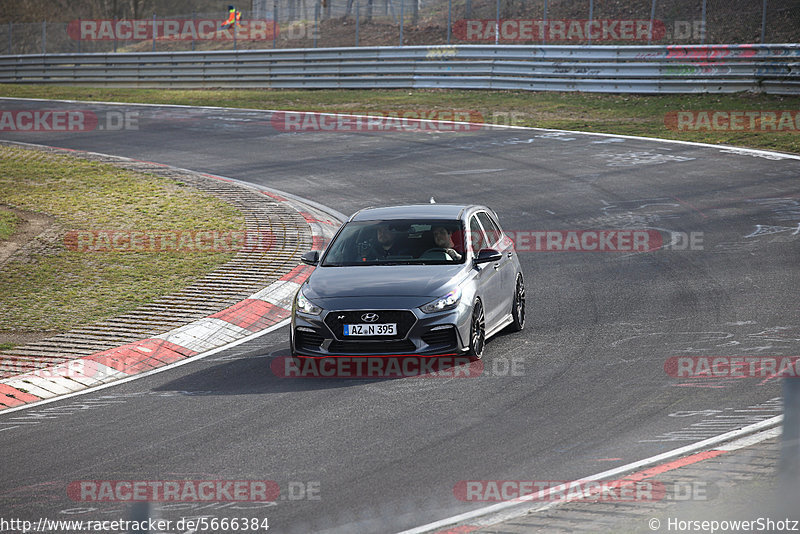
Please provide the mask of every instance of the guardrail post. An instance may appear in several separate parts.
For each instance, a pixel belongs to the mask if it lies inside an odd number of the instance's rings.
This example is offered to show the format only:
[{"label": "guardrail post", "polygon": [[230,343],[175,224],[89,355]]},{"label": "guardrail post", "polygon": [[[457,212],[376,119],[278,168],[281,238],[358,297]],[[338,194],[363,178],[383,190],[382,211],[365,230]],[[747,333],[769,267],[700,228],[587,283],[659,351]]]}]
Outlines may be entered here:
[{"label": "guardrail post", "polygon": [[152,51],[155,52],[156,50],[157,27],[156,24],[156,14],[157,13],[153,12],[153,24],[152,31],[153,29],[152,46]]},{"label": "guardrail post", "polygon": [[542,44],[546,44],[547,40],[547,35],[548,27],[547,22],[548,0],[544,0],[543,13],[543,18],[542,33],[543,31],[542,40]]},{"label": "guardrail post", "polygon": [[780,467],[779,471],[784,489],[791,490],[790,494],[797,495],[800,490],[800,377],[784,377],[782,383],[784,406]]},{"label": "guardrail post", "polygon": [[706,14],[707,0],[702,1],[701,17],[702,23],[701,21],[702,26],[701,35],[701,44],[705,44],[706,32]]},{"label": "guardrail post", "polygon": [[762,15],[761,34],[760,39],[760,43],[764,45],[765,39],[766,22],[767,10],[767,0],[763,0]]},{"label": "guardrail post", "polygon": [[356,15],[355,38],[355,46],[359,46],[359,21],[360,7],[360,3],[356,0],[355,7]]},{"label": "guardrail post", "polygon": [[8,54],[11,55],[12,53],[13,43],[12,32],[13,28],[13,24],[10,20],[8,23]]},{"label": "guardrail post", "polygon": [[447,44],[449,45],[451,42],[452,15],[452,0],[448,0],[448,14],[447,37]]},{"label": "guardrail post", "polygon": [[[198,27],[196,25],[196,11],[192,10],[192,23],[193,21],[192,27],[194,28]],[[195,52],[195,45],[194,32],[192,32],[191,50]]]},{"label": "guardrail post", "polygon": [[403,41],[404,19],[404,10],[405,0],[400,0],[401,1],[400,14],[400,30],[399,35],[400,41],[399,46],[403,47]]},{"label": "guardrail post", "polygon": [[313,47],[316,48],[317,46],[317,42],[319,30],[320,5],[321,0],[317,0],[315,5],[314,18],[314,26],[313,43]]},{"label": "guardrail post", "polygon": [[42,55],[46,54],[46,20],[42,22]]},{"label": "guardrail post", "polygon": [[648,46],[652,41],[653,31],[653,27],[655,15],[656,5],[657,0],[652,0],[650,17],[648,35]]},{"label": "guardrail post", "polygon": [[589,22],[588,26],[589,30],[587,33],[588,33],[588,45],[591,45],[592,43],[591,31],[591,27],[593,19],[593,15],[594,1],[590,0],[589,9]]},{"label": "guardrail post", "polygon": [[273,49],[275,49],[277,45],[277,21],[278,11],[277,0],[273,0]]},{"label": "guardrail post", "polygon": [[499,41],[500,25],[500,0],[496,0],[496,17],[495,34],[496,32],[495,39],[495,45],[498,45]]}]

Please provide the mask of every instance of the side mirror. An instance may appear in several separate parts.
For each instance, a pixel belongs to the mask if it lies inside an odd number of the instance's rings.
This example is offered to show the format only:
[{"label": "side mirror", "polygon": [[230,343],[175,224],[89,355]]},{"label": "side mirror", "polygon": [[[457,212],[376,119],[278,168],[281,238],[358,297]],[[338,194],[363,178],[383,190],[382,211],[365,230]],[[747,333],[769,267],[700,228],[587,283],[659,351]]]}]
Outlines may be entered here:
[{"label": "side mirror", "polygon": [[493,262],[502,260],[502,254],[494,249],[481,249],[474,261],[475,264],[479,264]]},{"label": "side mirror", "polygon": [[316,266],[319,262],[319,251],[314,250],[303,254],[301,257],[301,262],[309,265]]}]

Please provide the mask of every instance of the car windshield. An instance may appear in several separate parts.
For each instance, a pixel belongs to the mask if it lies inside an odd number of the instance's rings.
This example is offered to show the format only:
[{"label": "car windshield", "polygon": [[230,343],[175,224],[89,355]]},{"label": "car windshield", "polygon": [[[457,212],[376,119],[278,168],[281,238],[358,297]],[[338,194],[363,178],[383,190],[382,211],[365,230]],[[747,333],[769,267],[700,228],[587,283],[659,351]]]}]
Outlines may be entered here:
[{"label": "car windshield", "polygon": [[381,220],[377,221],[348,222],[328,248],[321,266],[397,265],[402,264],[448,264],[464,262],[464,233],[460,220]]}]

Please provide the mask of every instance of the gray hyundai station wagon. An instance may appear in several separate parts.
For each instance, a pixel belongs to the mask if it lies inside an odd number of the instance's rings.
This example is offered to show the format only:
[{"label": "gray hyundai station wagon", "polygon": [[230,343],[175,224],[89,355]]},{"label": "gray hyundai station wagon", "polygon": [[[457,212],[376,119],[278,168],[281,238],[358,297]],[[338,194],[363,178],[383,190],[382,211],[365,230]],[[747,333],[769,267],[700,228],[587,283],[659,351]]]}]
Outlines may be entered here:
[{"label": "gray hyundai station wagon", "polygon": [[297,292],[293,305],[290,335],[291,354],[297,360],[350,356],[360,357],[464,355],[474,359],[482,358],[486,339],[506,327],[516,331],[523,329],[525,318],[525,294],[523,274],[511,240],[503,233],[495,213],[486,207],[475,205],[422,204],[364,209],[357,212],[340,228],[324,252],[312,251],[302,255],[302,261],[317,267]]}]

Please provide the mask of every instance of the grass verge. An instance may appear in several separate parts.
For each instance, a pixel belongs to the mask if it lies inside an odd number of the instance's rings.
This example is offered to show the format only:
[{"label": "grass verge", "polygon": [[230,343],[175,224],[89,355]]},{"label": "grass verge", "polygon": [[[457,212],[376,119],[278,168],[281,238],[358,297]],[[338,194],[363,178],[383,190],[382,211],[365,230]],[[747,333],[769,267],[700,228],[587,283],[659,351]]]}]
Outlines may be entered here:
[{"label": "grass verge", "polygon": [[0,241],[8,239],[15,231],[19,223],[19,219],[13,212],[0,208]]},{"label": "grass verge", "polygon": [[662,138],[800,153],[800,133],[783,131],[676,131],[667,126],[667,114],[680,111],[769,111],[798,110],[800,98],[759,94],[618,95],[613,94],[501,91],[430,90],[184,90],[68,87],[55,86],[1,85],[0,96],[14,97],[214,106],[240,108],[357,113],[376,113],[409,111],[458,110],[477,111],[489,123],[505,123],[511,115],[514,125]]},{"label": "grass verge", "polygon": [[179,290],[228,261],[234,252],[114,252],[76,251],[65,245],[65,230],[158,230],[162,231],[209,230],[244,231],[244,217],[236,208],[212,196],[165,178],[131,172],[112,165],[96,163],[70,156],[20,148],[2,146],[0,150],[0,203],[29,210],[43,212],[56,218],[57,225],[19,251],[0,270],[0,331],[57,332],[131,310],[160,296]]}]

